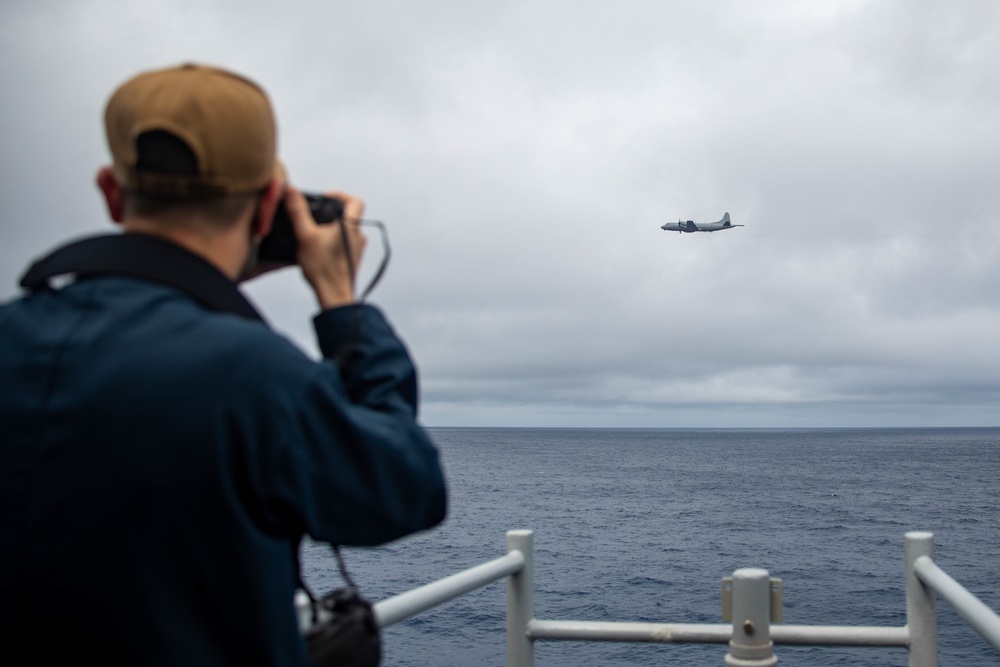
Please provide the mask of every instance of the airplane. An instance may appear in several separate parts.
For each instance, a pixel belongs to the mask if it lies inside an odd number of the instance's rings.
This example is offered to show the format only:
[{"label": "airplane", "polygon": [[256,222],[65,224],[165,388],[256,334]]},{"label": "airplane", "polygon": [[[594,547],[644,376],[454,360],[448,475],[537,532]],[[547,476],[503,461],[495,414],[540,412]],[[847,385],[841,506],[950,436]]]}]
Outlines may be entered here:
[{"label": "airplane", "polygon": [[676,223],[666,223],[660,228],[667,231],[675,231],[688,233],[697,232],[711,232],[744,226],[745,225],[733,225],[730,220],[730,215],[727,211],[719,222],[705,223],[699,225],[690,220],[686,221],[680,220]]}]

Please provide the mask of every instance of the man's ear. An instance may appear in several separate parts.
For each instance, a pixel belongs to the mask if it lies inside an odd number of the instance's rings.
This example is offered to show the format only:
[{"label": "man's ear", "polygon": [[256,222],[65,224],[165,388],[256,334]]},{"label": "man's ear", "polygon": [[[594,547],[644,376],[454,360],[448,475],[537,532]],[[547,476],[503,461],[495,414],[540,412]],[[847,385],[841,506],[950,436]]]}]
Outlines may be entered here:
[{"label": "man's ear", "polygon": [[280,180],[276,178],[270,181],[261,194],[255,212],[255,217],[252,230],[254,239],[258,240],[262,239],[270,232],[275,214],[279,205],[283,201],[285,190],[285,184]]},{"label": "man's ear", "polygon": [[116,223],[121,224],[123,219],[123,213],[122,190],[114,175],[113,170],[109,167],[102,167],[99,171],[97,177],[97,185],[103,194],[107,207],[110,218]]}]

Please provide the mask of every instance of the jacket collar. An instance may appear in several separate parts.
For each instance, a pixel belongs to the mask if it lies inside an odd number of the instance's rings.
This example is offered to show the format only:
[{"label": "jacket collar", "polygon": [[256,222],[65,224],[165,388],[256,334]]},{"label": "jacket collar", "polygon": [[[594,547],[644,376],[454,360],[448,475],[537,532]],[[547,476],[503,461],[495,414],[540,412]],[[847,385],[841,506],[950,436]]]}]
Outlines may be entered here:
[{"label": "jacket collar", "polygon": [[135,233],[94,236],[67,244],[32,264],[20,279],[20,285],[32,291],[50,288],[50,279],[63,275],[73,274],[78,278],[100,275],[124,275],[147,279],[174,287],[214,310],[264,322],[262,317],[231,280],[205,259],[178,245],[156,236]]}]

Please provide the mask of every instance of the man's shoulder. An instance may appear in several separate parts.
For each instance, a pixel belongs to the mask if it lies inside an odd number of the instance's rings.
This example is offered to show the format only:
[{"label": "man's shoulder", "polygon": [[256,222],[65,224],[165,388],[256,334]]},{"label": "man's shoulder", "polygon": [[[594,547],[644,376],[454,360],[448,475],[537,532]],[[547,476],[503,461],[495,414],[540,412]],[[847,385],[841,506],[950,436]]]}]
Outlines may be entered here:
[{"label": "man's shoulder", "polygon": [[200,303],[196,300],[170,287],[148,283],[135,288],[143,291],[164,290],[151,299],[152,303],[141,315],[164,342],[174,337],[181,338],[195,350],[202,349],[209,354],[231,360],[261,365],[275,363],[280,365],[299,364],[312,365],[311,361],[300,348],[262,321],[226,312],[218,312]]},{"label": "man's shoulder", "polygon": [[[213,310],[176,288],[145,279],[120,276],[109,276],[88,279],[67,287],[62,292],[38,296],[64,302],[48,307],[39,305],[38,310],[46,310],[58,317],[58,311],[72,312],[88,325],[95,339],[141,356],[160,356],[165,363],[175,361],[189,367],[201,363],[238,373],[250,363],[261,369],[271,366],[307,371],[314,364],[297,346],[259,320]],[[40,317],[38,323],[43,324],[46,317]]]}]

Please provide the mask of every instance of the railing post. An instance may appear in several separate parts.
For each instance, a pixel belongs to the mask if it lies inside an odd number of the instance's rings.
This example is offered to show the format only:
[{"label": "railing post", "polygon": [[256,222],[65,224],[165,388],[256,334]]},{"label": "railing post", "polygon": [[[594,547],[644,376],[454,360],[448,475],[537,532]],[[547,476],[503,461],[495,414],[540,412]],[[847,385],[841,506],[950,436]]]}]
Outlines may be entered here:
[{"label": "railing post", "polygon": [[742,568],[733,572],[733,623],[732,638],[729,643],[730,651],[725,657],[725,664],[730,667],[773,667],[777,662],[777,658],[773,653],[773,643],[770,637],[770,578],[767,570],[756,568]]},{"label": "railing post", "polygon": [[915,571],[914,564],[917,558],[925,555],[933,559],[933,532],[913,532],[905,533],[905,562],[907,626],[909,633],[909,667],[938,667],[937,629],[934,592],[921,582]]},{"label": "railing post", "polygon": [[528,624],[533,618],[533,530],[513,530],[507,532],[506,537],[508,552],[516,550],[521,552],[524,558],[524,563],[520,571],[509,576],[507,582],[507,667],[533,667],[533,643],[528,634]]}]

